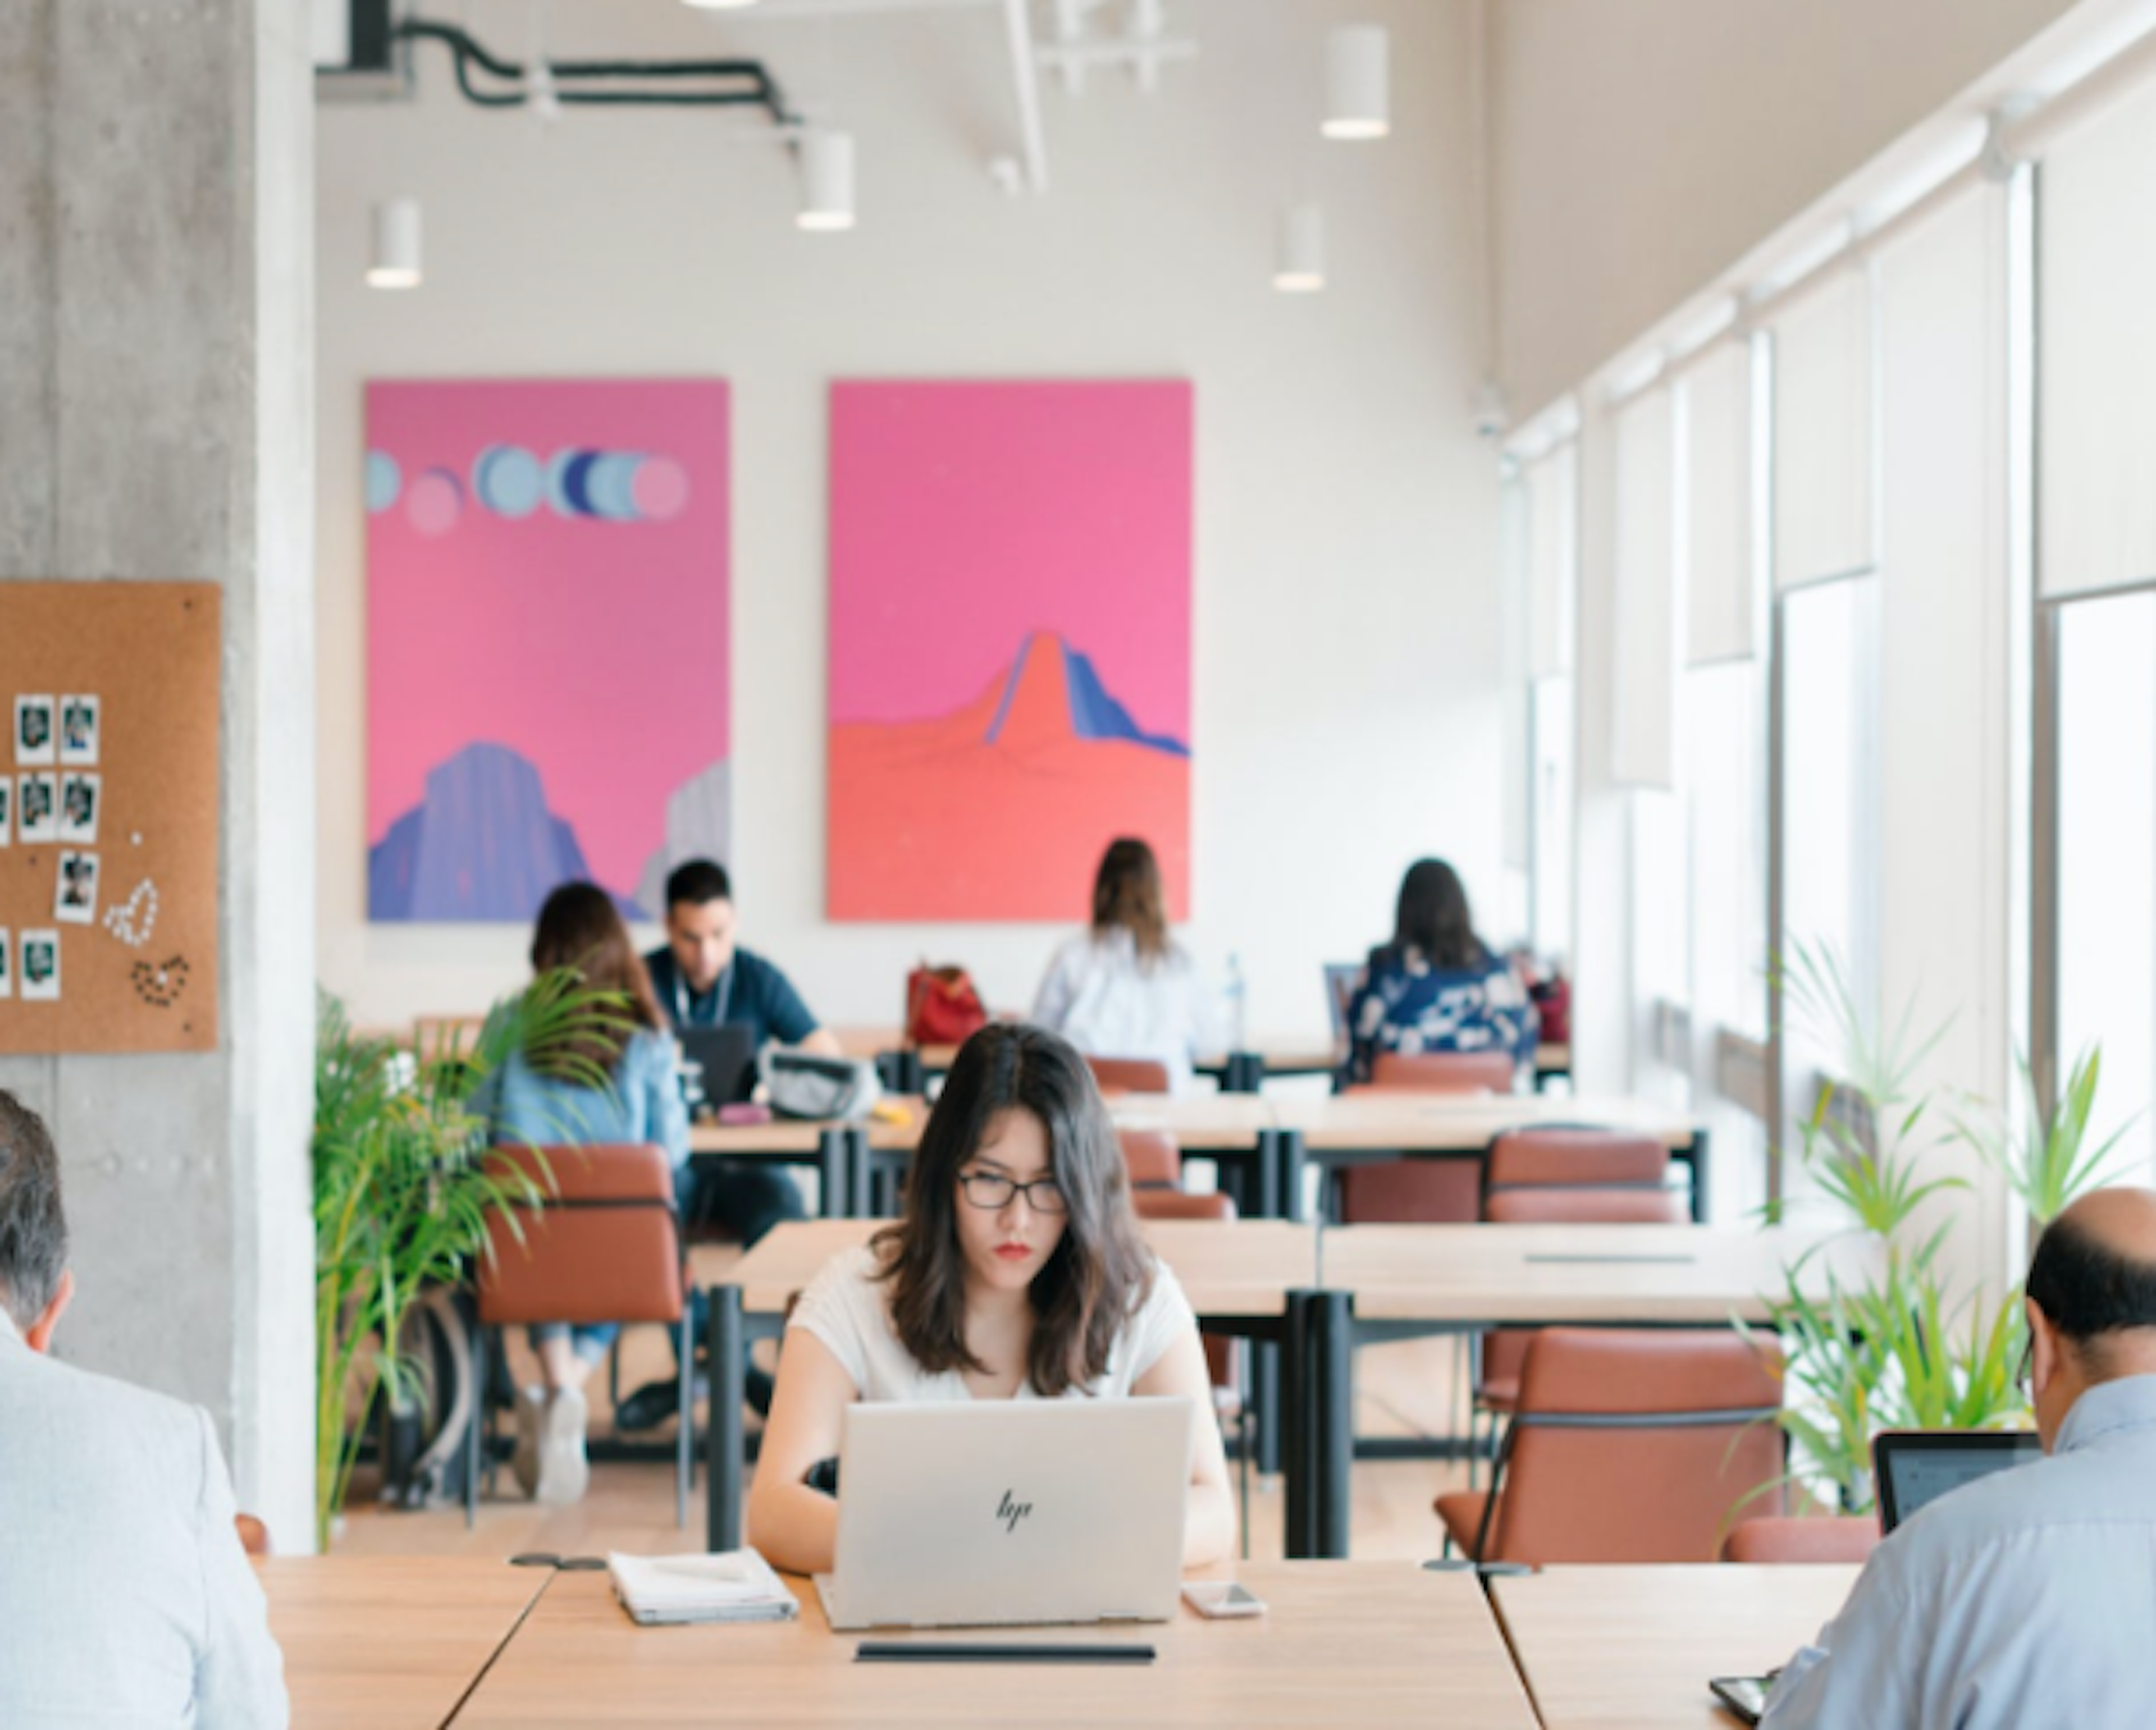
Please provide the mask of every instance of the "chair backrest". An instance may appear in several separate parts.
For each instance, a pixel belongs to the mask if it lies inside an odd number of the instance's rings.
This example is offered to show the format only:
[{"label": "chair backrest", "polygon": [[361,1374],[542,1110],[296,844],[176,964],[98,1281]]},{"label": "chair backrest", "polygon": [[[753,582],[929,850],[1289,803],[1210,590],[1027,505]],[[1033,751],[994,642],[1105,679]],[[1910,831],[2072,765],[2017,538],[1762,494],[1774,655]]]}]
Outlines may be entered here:
[{"label": "chair backrest", "polygon": [[251,1557],[266,1557],[271,1554],[271,1544],[267,1526],[257,1517],[243,1512],[234,1515],[234,1525],[244,1553]]},{"label": "chair backrest", "polygon": [[1164,1093],[1171,1091],[1171,1077],[1166,1063],[1151,1060],[1089,1056],[1087,1059],[1098,1088],[1105,1093]]},{"label": "chair backrest", "polygon": [[488,1156],[489,1169],[505,1179],[528,1175],[545,1195],[544,1204],[491,1215],[478,1277],[479,1317],[485,1323],[678,1322],[682,1313],[684,1287],[672,1170],[664,1149],[639,1144],[496,1148]]},{"label": "chair backrest", "polygon": [[[1223,1192],[1188,1193],[1171,1190],[1141,1189],[1132,1191],[1134,1210],[1142,1219],[1164,1220],[1233,1221],[1238,1216],[1233,1199]],[[1204,1338],[1211,1382],[1216,1388],[1232,1389],[1236,1386],[1233,1338],[1217,1335]]]},{"label": "chair backrest", "polygon": [[1384,1090],[1448,1093],[1512,1092],[1517,1070],[1511,1053],[1500,1050],[1411,1052],[1380,1052],[1374,1055],[1368,1087]]},{"label": "chair backrest", "polygon": [[1876,1515],[1799,1517],[1772,1516],[1740,1521],[1729,1533],[1723,1546],[1722,1559],[1732,1563],[1778,1564],[1862,1564],[1881,1541]]},{"label": "chair backrest", "polygon": [[1669,1150],[1653,1138],[1594,1129],[1539,1128],[1505,1132],[1491,1143],[1485,1164],[1481,1216],[1494,1223],[1682,1223],[1687,1216],[1681,1200],[1666,1186]]},{"label": "chair backrest", "polygon": [[1541,1330],[1530,1345],[1480,1552],[1482,1559],[1541,1564],[1711,1563],[1736,1515],[1780,1512],[1779,1490],[1745,1500],[1781,1474],[1784,1456],[1779,1430],[1772,1420],[1782,1405],[1779,1353],[1727,1331],[1552,1329]]},{"label": "chair backrest", "polygon": [[1181,1156],[1174,1137],[1166,1130],[1124,1129],[1117,1131],[1130,1183],[1135,1190],[1154,1189],[1178,1190],[1181,1183]]}]

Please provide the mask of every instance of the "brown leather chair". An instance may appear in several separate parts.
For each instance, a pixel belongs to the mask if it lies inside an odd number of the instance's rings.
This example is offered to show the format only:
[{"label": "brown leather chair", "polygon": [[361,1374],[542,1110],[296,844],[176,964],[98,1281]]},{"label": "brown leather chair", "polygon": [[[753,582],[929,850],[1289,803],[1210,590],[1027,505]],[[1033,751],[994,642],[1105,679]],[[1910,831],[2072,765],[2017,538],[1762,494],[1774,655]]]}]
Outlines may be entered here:
[{"label": "brown leather chair", "polygon": [[489,1169],[504,1179],[531,1180],[547,1200],[490,1216],[486,1242],[478,1265],[474,1385],[480,1390],[480,1416],[471,1427],[466,1493],[467,1525],[474,1519],[484,1426],[490,1427],[485,1356],[488,1329],[521,1323],[660,1323],[676,1328],[681,1383],[677,1446],[677,1524],[685,1527],[694,1449],[690,1410],[693,1340],[672,1169],[664,1149],[650,1144],[495,1147],[489,1154]]},{"label": "brown leather chair", "polygon": [[[1172,1190],[1138,1188],[1132,1190],[1133,1209],[1142,1219],[1163,1220],[1234,1221],[1237,1216],[1232,1198],[1223,1193],[1192,1194]],[[1235,1340],[1229,1336],[1204,1336],[1204,1342],[1217,1408],[1224,1392],[1240,1398],[1240,1383],[1236,1374]]]},{"label": "brown leather chair", "polygon": [[[1479,1210],[1479,1175],[1473,1163],[1465,1159],[1403,1159],[1388,1164],[1342,1167],[1338,1175],[1340,1216],[1345,1223],[1457,1223],[1475,1221]],[[1454,1052],[1377,1053],[1370,1081],[1347,1089],[1350,1093],[1511,1093],[1516,1069],[1511,1056],[1502,1050]]]},{"label": "brown leather chair", "polygon": [[257,1517],[240,1512],[234,1516],[235,1528],[244,1553],[253,1558],[267,1557],[272,1553],[270,1535],[264,1523]]},{"label": "brown leather chair", "polygon": [[1732,1563],[1778,1564],[1862,1564],[1881,1539],[1876,1515],[1857,1516],[1771,1516],[1740,1521],[1730,1532],[1722,1547],[1722,1560]]},{"label": "brown leather chair", "polygon": [[1101,1093],[1165,1093],[1170,1090],[1171,1082],[1167,1065],[1155,1061],[1090,1056],[1087,1060]]},{"label": "brown leather chair", "polygon": [[1753,1495],[1784,1472],[1784,1452],[1774,1418],[1781,1405],[1780,1355],[1726,1330],[1613,1330],[1553,1328],[1539,1331],[1528,1349],[1517,1409],[1500,1455],[1493,1490],[1443,1494],[1435,1505],[1448,1536],[1471,1559],[1529,1564],[1699,1563],[1716,1559],[1732,1513],[1739,1505],[1779,1513],[1779,1492]]},{"label": "brown leather chair", "polygon": [[1163,1129],[1124,1129],[1117,1130],[1129,1181],[1135,1191],[1165,1190],[1179,1191],[1182,1180],[1180,1152],[1173,1136]]},{"label": "brown leather chair", "polygon": [[[1683,1223],[1688,1216],[1678,1198],[1667,1186],[1669,1150],[1651,1138],[1589,1128],[1541,1128],[1505,1132],[1491,1142],[1484,1164],[1481,1214],[1489,1223]],[[1493,1441],[1499,1415],[1512,1411],[1518,1399],[1520,1371],[1533,1330],[1509,1329],[1481,1337],[1474,1392],[1476,1416],[1490,1415]],[[1480,1450],[1470,1453],[1471,1488]]]}]

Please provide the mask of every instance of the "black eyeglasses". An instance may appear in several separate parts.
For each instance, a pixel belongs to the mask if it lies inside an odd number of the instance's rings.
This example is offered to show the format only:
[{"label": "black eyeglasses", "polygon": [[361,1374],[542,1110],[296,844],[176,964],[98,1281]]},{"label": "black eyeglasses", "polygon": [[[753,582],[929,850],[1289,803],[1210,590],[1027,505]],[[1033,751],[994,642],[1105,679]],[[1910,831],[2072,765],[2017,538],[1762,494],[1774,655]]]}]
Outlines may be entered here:
[{"label": "black eyeglasses", "polygon": [[985,1210],[1002,1210],[1017,1196],[1024,1195],[1033,1211],[1048,1215],[1061,1215],[1067,1211],[1067,1202],[1055,1179],[1050,1175],[1023,1184],[1004,1175],[979,1171],[960,1174],[959,1185],[969,1205]]},{"label": "black eyeglasses", "polygon": [[2030,1395],[2033,1357],[2033,1334],[2026,1340],[2015,1377],[2015,1384],[2025,1398]]}]

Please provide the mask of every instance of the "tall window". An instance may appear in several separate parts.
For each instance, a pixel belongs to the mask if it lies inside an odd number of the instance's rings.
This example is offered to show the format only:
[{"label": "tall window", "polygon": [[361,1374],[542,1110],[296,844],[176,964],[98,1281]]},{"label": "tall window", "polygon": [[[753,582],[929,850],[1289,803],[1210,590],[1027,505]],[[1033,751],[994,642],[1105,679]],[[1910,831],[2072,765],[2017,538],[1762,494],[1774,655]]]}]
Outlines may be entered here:
[{"label": "tall window", "polygon": [[2156,1173],[2156,1134],[2147,1107],[2156,1096],[2156,589],[2061,603],[2056,612],[2057,719],[2056,1073],[2060,1085],[2079,1054],[2100,1043],[2102,1067],[2094,1130],[2101,1138],[2124,1127],[2121,1156],[2147,1180]]}]

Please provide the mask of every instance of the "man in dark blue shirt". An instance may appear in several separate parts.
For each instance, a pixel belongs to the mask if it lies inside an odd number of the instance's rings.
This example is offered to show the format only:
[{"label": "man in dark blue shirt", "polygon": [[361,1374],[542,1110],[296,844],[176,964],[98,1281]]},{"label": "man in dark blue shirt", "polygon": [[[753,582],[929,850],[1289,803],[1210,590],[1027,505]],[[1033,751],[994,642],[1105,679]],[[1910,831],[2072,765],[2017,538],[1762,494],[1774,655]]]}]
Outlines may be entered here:
[{"label": "man in dark blue shirt", "polygon": [[[736,942],[736,914],[727,873],[714,861],[699,859],[685,862],[670,875],[666,887],[668,944],[644,957],[657,1001],[675,1029],[734,1025],[747,1028],[757,1049],[772,1040],[820,1055],[839,1056],[836,1038],[820,1026],[783,972]],[[696,1163],[685,1175],[680,1203],[685,1224],[718,1223],[748,1246],[782,1221],[803,1216],[799,1192],[783,1168],[766,1161],[706,1159]],[[651,1428],[676,1412],[679,1382],[672,1379],[648,1384],[629,1396],[615,1413],[616,1427],[625,1432]],[[752,1369],[749,1396],[760,1410],[768,1405],[769,1378]]]}]

